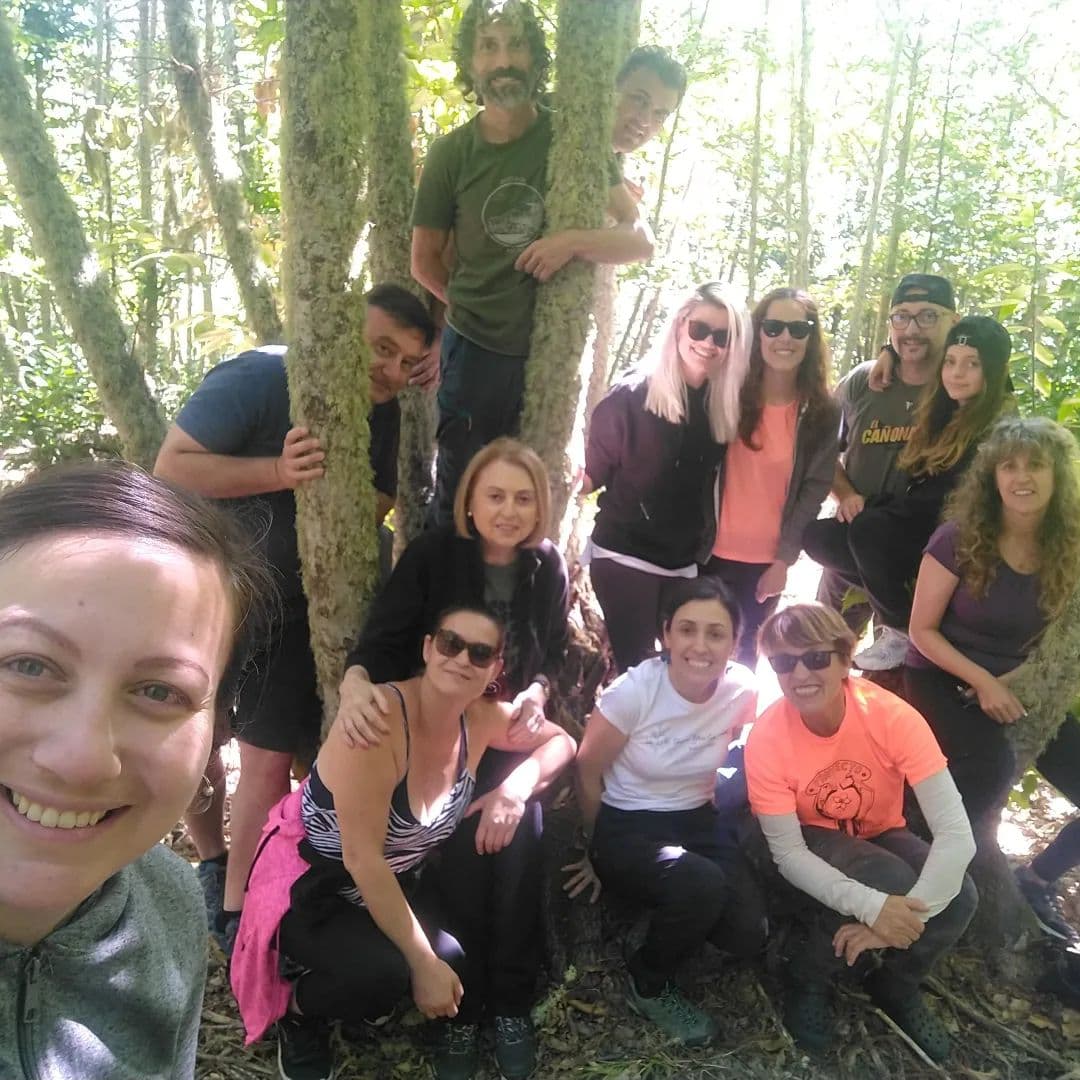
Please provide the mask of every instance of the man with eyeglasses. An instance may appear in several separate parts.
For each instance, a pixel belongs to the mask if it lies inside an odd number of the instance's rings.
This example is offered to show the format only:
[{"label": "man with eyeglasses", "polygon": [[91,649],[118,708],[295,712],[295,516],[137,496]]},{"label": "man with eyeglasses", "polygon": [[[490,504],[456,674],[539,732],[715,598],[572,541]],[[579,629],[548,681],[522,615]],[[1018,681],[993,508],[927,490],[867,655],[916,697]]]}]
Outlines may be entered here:
[{"label": "man with eyeglasses", "polygon": [[[941,361],[948,332],[958,319],[953,289],[948,279],[937,275],[914,273],[904,276],[893,293],[889,316],[890,348],[895,355],[893,379],[881,389],[874,388],[872,377],[876,362],[868,361],[851,370],[838,385],[836,395],[842,409],[840,458],[837,463],[831,492],[837,503],[836,517],[812,521],[802,536],[804,549],[823,569],[818,599],[840,610],[848,586],[860,587],[859,573],[848,543],[848,526],[873,497],[903,493],[908,479],[895,464],[912,431],[914,405]],[[855,630],[862,630],[869,618],[869,607],[855,604],[844,613]]]}]

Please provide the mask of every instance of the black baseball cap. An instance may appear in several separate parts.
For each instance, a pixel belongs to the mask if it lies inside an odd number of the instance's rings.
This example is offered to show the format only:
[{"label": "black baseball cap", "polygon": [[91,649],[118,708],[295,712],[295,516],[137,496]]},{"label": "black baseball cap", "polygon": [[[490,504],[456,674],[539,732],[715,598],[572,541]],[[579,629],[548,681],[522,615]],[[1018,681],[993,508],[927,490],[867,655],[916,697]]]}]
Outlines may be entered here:
[{"label": "black baseball cap", "polygon": [[1006,367],[1011,353],[1011,338],[1005,327],[995,320],[985,316],[965,316],[952,326],[946,339],[945,348],[958,344],[973,347],[977,352],[984,369],[989,373],[999,372]]},{"label": "black baseball cap", "polygon": [[941,276],[919,273],[912,273],[904,276],[900,281],[893,294],[890,306],[895,306],[902,303],[922,301],[935,304],[953,311],[957,310],[951,281]]}]

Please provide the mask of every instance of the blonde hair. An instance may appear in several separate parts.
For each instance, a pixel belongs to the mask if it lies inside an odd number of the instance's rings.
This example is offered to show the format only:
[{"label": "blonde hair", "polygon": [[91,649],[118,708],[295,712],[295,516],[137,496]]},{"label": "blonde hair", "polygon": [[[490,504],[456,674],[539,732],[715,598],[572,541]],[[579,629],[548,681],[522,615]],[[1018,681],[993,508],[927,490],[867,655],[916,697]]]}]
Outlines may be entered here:
[{"label": "blonde hair", "polygon": [[711,305],[727,313],[730,340],[715,373],[709,373],[706,392],[706,409],[714,439],[721,444],[733,441],[737,434],[740,411],[740,393],[749,369],[749,356],[752,334],[750,315],[744,303],[735,299],[720,283],[710,282],[698,286],[693,293],[680,307],[651,351],[646,364],[649,370],[645,409],[672,423],[680,424],[686,421],[688,408],[687,389],[682,374],[678,343],[678,336],[692,309],[699,304]]},{"label": "blonde hair", "polygon": [[519,546],[529,548],[538,547],[547,534],[550,526],[551,504],[549,480],[545,466],[534,450],[517,440],[507,437],[501,437],[488,444],[476,453],[469,462],[459,482],[455,495],[453,517],[456,532],[459,537],[470,538],[476,536],[469,521],[469,507],[478,476],[490,464],[500,461],[522,468],[530,476],[536,496],[537,520],[535,527]]},{"label": "blonde hair", "polygon": [[760,650],[769,655],[781,651],[785,646],[808,650],[827,642],[838,653],[845,664],[850,663],[856,644],[856,638],[839,613],[832,608],[818,602],[806,602],[792,605],[770,616],[761,627],[758,637]]}]

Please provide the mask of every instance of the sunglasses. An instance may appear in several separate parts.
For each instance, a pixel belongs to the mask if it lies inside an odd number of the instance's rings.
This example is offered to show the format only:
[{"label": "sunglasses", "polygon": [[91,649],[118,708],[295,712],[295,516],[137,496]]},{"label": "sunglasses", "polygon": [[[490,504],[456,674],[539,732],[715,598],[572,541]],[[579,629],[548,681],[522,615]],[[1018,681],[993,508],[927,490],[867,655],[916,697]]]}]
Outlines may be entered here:
[{"label": "sunglasses", "polygon": [[787,321],[766,318],[762,321],[761,326],[762,331],[767,337],[774,338],[779,337],[786,328],[794,340],[802,340],[807,338],[816,324],[814,320],[803,320]]},{"label": "sunglasses", "polygon": [[823,670],[830,665],[832,656],[838,651],[834,649],[826,650],[813,650],[798,654],[779,653],[768,658],[771,668],[778,674],[791,674],[801,660],[806,669],[812,671]]},{"label": "sunglasses", "polygon": [[485,668],[501,656],[500,647],[482,642],[469,642],[452,630],[441,628],[435,632],[433,639],[434,645],[440,654],[448,658],[457,657],[463,651],[467,651],[469,662],[477,668]]},{"label": "sunglasses", "polygon": [[710,337],[717,348],[723,348],[727,346],[729,341],[729,328],[722,328],[714,329],[705,322],[697,320],[689,320],[687,327],[687,333],[693,341],[703,341]]}]

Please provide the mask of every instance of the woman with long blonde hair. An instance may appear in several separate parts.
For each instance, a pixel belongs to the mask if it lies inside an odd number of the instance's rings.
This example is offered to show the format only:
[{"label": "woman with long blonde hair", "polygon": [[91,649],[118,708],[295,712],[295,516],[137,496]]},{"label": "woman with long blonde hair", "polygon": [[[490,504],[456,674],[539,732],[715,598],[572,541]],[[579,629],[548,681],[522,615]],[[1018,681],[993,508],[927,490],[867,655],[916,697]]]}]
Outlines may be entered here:
[{"label": "woman with long blonde hair", "polygon": [[597,406],[591,419],[586,450],[584,491],[604,489],[586,557],[619,671],[624,671],[654,653],[662,589],[674,578],[697,576],[697,565],[711,549],[716,523],[716,475],[726,445],[738,432],[740,390],[749,368],[750,316],[744,304],[730,296],[718,282],[699,285],[677,310],[643,368],[617,383]]}]

